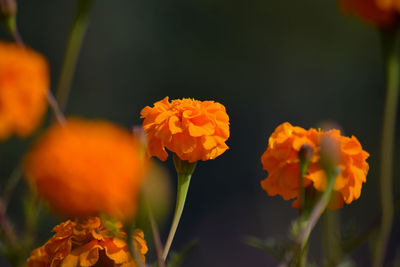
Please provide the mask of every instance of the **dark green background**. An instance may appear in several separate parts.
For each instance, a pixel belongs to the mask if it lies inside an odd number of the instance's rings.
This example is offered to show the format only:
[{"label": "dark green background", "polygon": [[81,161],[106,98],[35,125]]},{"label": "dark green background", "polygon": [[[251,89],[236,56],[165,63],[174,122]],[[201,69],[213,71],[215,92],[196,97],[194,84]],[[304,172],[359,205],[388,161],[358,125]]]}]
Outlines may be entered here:
[{"label": "dark green background", "polygon": [[[378,174],[379,168],[379,143],[384,91],[384,84],[378,31],[355,18],[341,13],[337,1],[304,0],[300,1],[265,1],[257,0],[239,1],[217,0],[96,0],[94,6],[90,26],[82,50],[66,114],[95,118],[105,118],[129,127],[142,123],[139,114],[141,109],[167,96],[172,98],[192,97],[201,100],[215,100],[225,105],[231,121],[231,136],[228,142],[230,149],[215,160],[199,163],[193,178],[186,207],[172,248],[178,250],[195,237],[201,242],[187,258],[183,266],[273,266],[277,264],[273,257],[243,244],[243,237],[247,235],[262,237],[285,237],[291,222],[298,212],[280,197],[270,197],[260,188],[260,181],[268,175],[262,169],[260,158],[267,145],[268,137],[279,124],[286,121],[305,128],[314,127],[325,121],[334,122],[341,126],[346,136],[355,135],[370,154],[370,171],[360,199],[341,210],[342,225],[352,225],[356,232],[366,228],[379,214]],[[21,35],[26,43],[44,54],[51,64],[52,84],[53,89],[57,82],[66,41],[74,11],[75,1],[42,0],[38,1],[20,1],[18,19]],[[8,145],[19,149],[7,149],[7,155],[2,155],[2,168],[8,173],[25,149],[26,143],[13,138]],[[389,248],[388,261],[392,260],[400,243],[399,218],[397,214]],[[369,266],[369,251],[366,243],[354,256],[359,266]],[[310,248],[311,260],[319,261],[320,244],[318,227]],[[395,194],[399,198],[399,142],[396,146]],[[175,174],[169,157],[168,164],[172,178]],[[44,234],[54,225],[43,224]],[[18,215],[17,206],[11,206],[11,213]],[[169,224],[162,227],[164,238]]]}]

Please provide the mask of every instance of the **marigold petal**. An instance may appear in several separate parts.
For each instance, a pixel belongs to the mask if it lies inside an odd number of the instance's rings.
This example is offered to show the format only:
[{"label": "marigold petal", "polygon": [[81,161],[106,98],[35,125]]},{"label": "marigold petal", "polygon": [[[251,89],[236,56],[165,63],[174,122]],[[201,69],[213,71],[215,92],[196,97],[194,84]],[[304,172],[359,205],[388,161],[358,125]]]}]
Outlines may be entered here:
[{"label": "marigold petal", "polygon": [[25,137],[34,131],[41,121],[47,106],[46,94],[49,87],[49,68],[46,59],[38,53],[27,47],[21,48],[17,43],[12,43],[0,42],[0,116],[0,140],[7,139],[10,135],[15,134],[21,137]]},{"label": "marigold petal", "polygon": [[203,144],[202,142],[204,149],[209,150],[216,146],[217,146],[217,141],[215,137],[211,136],[204,136],[203,139]]},{"label": "marigold petal", "polygon": [[128,250],[125,242],[125,249],[117,247],[115,243],[112,241],[108,241],[104,243],[105,250],[107,257],[108,257],[113,260],[116,264],[121,264],[130,260],[130,254]]},{"label": "marigold petal", "polygon": [[299,176],[297,175],[299,172],[299,168],[298,164],[287,164],[275,170],[274,172],[270,173],[268,177],[262,181],[262,187],[269,195],[273,196],[279,193],[286,200],[292,199],[298,195],[298,190],[300,183]]},{"label": "marigold petal", "polygon": [[342,208],[344,204],[343,198],[340,192],[334,191],[333,191],[331,195],[331,197],[327,207],[331,210],[336,210]]},{"label": "marigold petal", "polygon": [[211,135],[214,134],[214,128],[215,128],[211,123],[207,123],[200,126],[196,125],[193,123],[189,123],[188,128],[189,134],[194,137],[198,137],[207,135]]},{"label": "marigold petal", "polygon": [[383,0],[341,0],[340,2],[343,9],[346,12],[358,15],[367,22],[374,24],[381,27],[387,28],[391,27],[398,21],[397,17],[400,10],[395,6],[386,4],[381,1]]},{"label": "marigold petal", "polygon": [[202,160],[204,160],[204,161],[208,159],[214,159],[226,151],[226,150],[230,148],[224,143],[219,145],[218,145],[210,150],[209,152],[203,155]]},{"label": "marigold petal", "polygon": [[[323,136],[327,135],[338,143],[340,150],[340,172],[336,179],[333,189],[333,193],[328,207],[334,209],[342,207],[344,202],[348,204],[360,197],[362,184],[366,179],[369,167],[366,161],[369,155],[366,151],[364,151],[356,137],[347,137],[341,136],[340,131],[335,129],[324,132],[319,129],[312,129],[306,130],[300,127],[295,127],[288,123],[283,123],[277,127],[270,137],[267,149],[263,154],[261,159],[264,169],[269,173],[268,177],[261,182],[262,188],[271,196],[279,194],[286,200],[299,196],[299,165],[298,152],[302,145],[306,144],[311,145],[314,149],[314,153],[307,173],[305,177],[305,187],[310,186],[321,192],[326,190],[327,180],[324,170],[319,164],[320,158],[319,152],[320,148],[320,141]],[[295,201],[292,206],[299,207],[299,202]]]},{"label": "marigold petal", "polygon": [[[28,267],[50,266],[57,267],[64,266],[62,267],[91,266],[109,266],[111,263],[116,266],[122,264],[129,263],[134,266],[128,251],[128,247],[125,241],[116,237],[115,229],[119,230],[118,236],[122,236],[127,235],[121,231],[122,225],[120,222],[113,223],[113,231],[105,227],[105,222],[98,217],[90,217],[86,219],[80,219],[77,221],[73,221],[73,231],[68,231],[72,234],[64,240],[57,238],[57,234],[52,237],[45,245],[33,251],[27,261]],[[135,229],[133,237],[134,241],[134,245],[137,249],[144,263],[147,251],[147,247],[143,233],[140,229]],[[67,232],[62,228],[71,226],[70,220],[66,223],[63,223],[54,228],[61,232]],[[57,245],[55,246],[48,246],[54,243],[60,244],[60,242],[73,244],[72,248],[67,246],[65,247]],[[93,231],[102,238],[94,238]]]},{"label": "marigold petal", "polygon": [[177,116],[171,116],[169,119],[169,127],[171,134],[174,134],[183,132],[183,131],[180,120],[179,119]]},{"label": "marigold petal", "polygon": [[90,121],[79,119],[67,119],[65,126],[55,125],[49,128],[27,155],[24,162],[24,167],[27,179],[37,188],[39,195],[50,203],[57,212],[70,217],[82,217],[96,215],[103,212],[119,218],[132,216],[136,210],[137,196],[146,171],[146,161],[142,159],[140,146],[130,133],[109,122],[101,121]]},{"label": "marigold petal", "polygon": [[227,150],[226,140],[229,138],[229,118],[223,105],[212,101],[199,101],[191,99],[182,99],[172,100],[170,104],[167,97],[155,103],[153,107],[145,107],[141,112],[141,117],[144,118],[143,125],[148,141],[148,146],[147,151],[150,156],[155,156],[164,161],[167,157],[166,148],[178,155],[181,159],[193,162],[200,160],[208,160],[217,157]]},{"label": "marigold petal", "polygon": [[61,263],[61,267],[74,267],[78,266],[79,260],[79,256],[71,254],[68,254],[65,258]]},{"label": "marigold petal", "polygon": [[178,155],[179,156],[190,153],[196,148],[196,139],[191,136],[188,135],[183,133],[179,133],[174,135],[170,145]]}]

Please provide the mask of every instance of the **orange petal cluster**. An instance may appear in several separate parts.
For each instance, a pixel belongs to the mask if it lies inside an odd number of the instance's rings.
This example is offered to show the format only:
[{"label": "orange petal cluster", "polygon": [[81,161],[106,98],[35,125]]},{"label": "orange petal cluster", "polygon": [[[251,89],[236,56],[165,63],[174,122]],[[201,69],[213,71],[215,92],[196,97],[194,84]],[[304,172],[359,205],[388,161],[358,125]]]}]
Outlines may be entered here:
[{"label": "orange petal cluster", "polygon": [[342,8],[345,12],[352,13],[358,15],[367,22],[371,23],[384,28],[388,28],[393,26],[398,22],[398,18],[400,10],[400,1],[396,0],[340,0]]},{"label": "orange petal cluster", "polygon": [[[286,200],[295,198],[299,198],[300,190],[300,172],[298,154],[301,147],[305,144],[310,145],[314,150],[314,154],[311,160],[310,166],[304,180],[304,186],[307,187],[311,186],[318,191],[325,191],[327,184],[327,180],[324,172],[319,163],[320,139],[325,136],[329,136],[338,145],[340,152],[339,167],[341,171],[336,180],[334,187],[334,193],[329,206],[332,209],[342,208],[344,202],[348,204],[359,198],[361,193],[362,183],[366,182],[366,176],[370,167],[366,161],[369,155],[363,148],[355,136],[349,137],[341,136],[339,130],[330,130],[325,132],[318,129],[312,129],[306,130],[300,127],[292,126],[290,123],[286,122],[277,127],[269,139],[268,147],[261,158],[263,167],[268,173],[268,177],[260,182],[262,187],[270,196],[280,195]],[[293,206],[298,207],[298,201],[294,201]]]},{"label": "orange petal cluster", "polygon": [[146,171],[146,162],[142,156],[140,145],[129,132],[109,122],[103,121],[93,121],[76,119],[68,119],[65,125],[55,125],[48,129],[25,158],[25,172],[29,181],[35,185],[40,196],[49,202],[56,212],[71,217],[95,216],[103,212],[119,218],[126,218],[133,215],[137,207],[137,199],[141,183]]},{"label": "orange petal cluster", "polygon": [[141,118],[144,118],[143,127],[145,129],[148,142],[147,151],[150,156],[155,156],[164,161],[167,159],[168,155],[165,148],[177,154],[183,160],[194,162],[201,160],[205,160],[214,159],[226,151],[228,147],[225,143],[230,134],[229,129],[229,118],[223,105],[213,101],[200,101],[186,98],[169,101],[167,96],[164,99],[155,103],[153,107],[146,106],[141,112]]},{"label": "orange petal cluster", "polygon": [[0,140],[4,140],[14,134],[24,137],[30,134],[39,124],[47,106],[46,97],[46,93],[49,87],[49,73],[48,64],[45,58],[38,53],[26,47],[22,48],[13,43],[0,42]]},{"label": "orange petal cluster", "polygon": [[[65,266],[74,267],[103,266],[134,267],[136,266],[130,254],[126,241],[120,237],[125,238],[126,234],[121,231],[121,224],[117,223],[113,226],[117,229],[117,233],[105,227],[105,222],[98,217],[91,217],[86,219],[74,221],[69,220],[60,224],[53,229],[55,235],[42,246],[32,251],[27,261],[28,267],[57,267]],[[145,262],[145,255],[148,249],[143,232],[137,228],[133,235],[133,242],[134,246],[138,251],[143,262]]]}]

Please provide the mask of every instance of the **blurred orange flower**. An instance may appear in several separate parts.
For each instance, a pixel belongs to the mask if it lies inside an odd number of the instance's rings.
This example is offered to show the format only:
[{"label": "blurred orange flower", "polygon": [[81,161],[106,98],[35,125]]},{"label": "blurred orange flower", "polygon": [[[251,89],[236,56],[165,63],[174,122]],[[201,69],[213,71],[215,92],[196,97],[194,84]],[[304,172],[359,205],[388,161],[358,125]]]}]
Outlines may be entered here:
[{"label": "blurred orange flower", "polygon": [[47,61],[42,55],[26,47],[22,48],[13,43],[0,42],[0,136],[0,140],[4,140],[14,134],[24,137],[30,134],[39,124],[47,106],[46,97],[46,93],[49,87],[49,73]]},{"label": "blurred orange flower", "polygon": [[393,26],[398,22],[398,18],[400,10],[400,1],[394,0],[340,0],[342,7],[345,12],[357,14],[363,19],[368,22],[373,24],[384,28],[388,28]]},{"label": "blurred orange flower", "polygon": [[[311,160],[310,166],[304,180],[304,186],[307,187],[311,186],[318,191],[324,191],[327,185],[327,180],[324,171],[319,163],[320,141],[322,137],[328,136],[337,143],[340,150],[339,169],[341,171],[336,180],[332,197],[329,208],[333,209],[342,208],[344,202],[348,204],[360,197],[361,191],[362,183],[366,182],[366,176],[370,167],[366,161],[369,156],[367,152],[363,150],[357,138],[353,136],[351,138],[347,137],[341,136],[339,130],[330,130],[325,132],[320,130],[312,129],[306,130],[300,127],[293,126],[289,123],[285,122],[276,128],[276,129],[269,139],[268,147],[262,156],[261,160],[264,168],[268,173],[268,177],[261,182],[262,188],[271,196],[280,195],[286,200],[295,198],[299,199],[300,189],[300,174],[298,154],[301,147],[306,144],[311,146],[315,152]],[[293,204],[294,208],[299,206],[298,199]]]},{"label": "blurred orange flower", "polygon": [[[68,266],[72,267],[89,266],[119,266],[134,267],[136,266],[129,252],[129,249],[125,240],[120,238],[125,238],[126,234],[121,231],[121,224],[116,222],[117,234],[105,227],[105,222],[97,217],[90,217],[90,218],[72,221],[69,220],[60,224],[53,229],[55,235],[42,246],[32,251],[27,261],[28,267],[49,267]],[[137,249],[143,262],[145,262],[145,258],[148,248],[142,230],[136,229],[133,236],[134,247]]]},{"label": "blurred orange flower", "polygon": [[164,161],[167,159],[168,155],[165,148],[177,154],[183,160],[191,162],[195,162],[199,160],[204,160],[214,159],[226,151],[228,147],[225,143],[229,136],[229,118],[223,105],[213,101],[200,101],[186,98],[169,101],[167,96],[164,99],[155,103],[153,108],[148,106],[142,109],[141,116],[144,120],[143,124],[148,140],[147,151],[150,156],[155,156]]},{"label": "blurred orange flower", "polygon": [[104,121],[92,121],[80,119],[68,119],[65,125],[54,125],[43,135],[26,157],[25,162],[25,170],[28,180],[35,185],[40,196],[47,200],[58,213],[71,217],[92,216],[103,212],[119,218],[131,217],[136,210],[139,188],[147,165],[141,154],[141,149],[139,144],[129,132],[111,123]]}]

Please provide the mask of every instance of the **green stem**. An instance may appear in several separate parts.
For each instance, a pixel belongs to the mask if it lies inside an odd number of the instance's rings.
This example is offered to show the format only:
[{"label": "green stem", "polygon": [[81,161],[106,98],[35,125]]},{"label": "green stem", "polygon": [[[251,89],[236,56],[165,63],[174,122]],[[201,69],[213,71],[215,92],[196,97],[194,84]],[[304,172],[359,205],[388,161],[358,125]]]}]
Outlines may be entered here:
[{"label": "green stem", "polygon": [[125,230],[127,234],[127,241],[129,250],[133,260],[134,260],[136,266],[141,267],[145,267],[145,265],[141,259],[138,251],[135,247],[134,242],[136,242],[134,239],[134,226],[133,222],[130,222],[125,225]]},{"label": "green stem", "polygon": [[0,199],[0,227],[3,232],[3,233],[6,238],[9,245],[14,246],[18,245],[18,241],[17,236],[14,230],[14,228],[8,217],[6,213],[6,208],[4,204],[2,199]]},{"label": "green stem", "polygon": [[146,203],[148,214],[149,219],[151,227],[156,253],[158,265],[158,267],[165,267],[165,263],[162,257],[162,252],[163,250],[158,228],[152,212],[152,210],[148,201],[146,199]]},{"label": "green stem", "polygon": [[57,121],[60,125],[65,125],[66,121],[66,119],[63,113],[60,108],[59,104],[52,93],[50,89],[46,92],[47,101],[52,110]]},{"label": "green stem", "polygon": [[[308,212],[305,212],[305,195],[304,178],[307,173],[310,163],[309,161],[304,161],[300,160],[300,221],[301,221],[307,216]],[[307,259],[308,249],[308,245],[303,248],[305,249],[301,249],[298,251],[297,262],[296,266],[302,267],[306,265]]]},{"label": "green stem", "polygon": [[326,210],[322,216],[322,237],[323,257],[324,261],[323,266],[330,267],[336,266],[340,262],[342,258],[342,254],[340,240],[339,216],[339,211],[334,211]]},{"label": "green stem", "polygon": [[329,202],[338,173],[339,175],[339,170],[336,168],[332,168],[330,169],[325,169],[326,176],[328,181],[328,184],[326,189],[323,193],[320,199],[316,204],[311,213],[307,221],[306,226],[302,230],[298,236],[296,241],[298,245],[297,250],[295,254],[297,266],[305,266],[306,262],[305,254],[306,254],[308,247],[309,238],[312,231],[318,220],[325,210]]},{"label": "green stem", "polygon": [[302,215],[305,205],[305,191],[304,182],[304,178],[307,173],[310,163],[309,161],[304,162],[300,160],[300,214]]},{"label": "green stem", "polygon": [[15,167],[10,176],[6,182],[3,192],[3,197],[2,197],[5,208],[7,209],[9,202],[14,191],[16,187],[21,179],[23,175],[22,171],[21,160],[20,163]]},{"label": "green stem", "polygon": [[24,44],[22,39],[19,33],[17,26],[16,20],[16,16],[10,16],[3,19],[3,25],[5,26],[6,30],[11,36],[14,40],[20,47],[24,48]]},{"label": "green stem", "polygon": [[383,118],[380,163],[380,189],[382,213],[382,221],[380,230],[375,244],[375,248],[373,256],[373,266],[378,267],[383,266],[387,244],[392,226],[393,216],[394,210],[392,186],[393,166],[394,144],[395,130],[396,114],[399,92],[399,72],[398,53],[399,33],[397,28],[392,30],[382,30],[382,36],[383,54],[386,74],[387,84],[386,94]]},{"label": "green stem", "polygon": [[94,0],[78,0],[76,12],[72,27],[70,32],[68,41],[64,57],[63,64],[60,76],[57,87],[56,98],[59,103],[62,111],[64,110],[68,100],[68,97],[72,81],[74,74],[77,61],[82,44],[87,28],[89,21],[89,17],[90,11]]},{"label": "green stem", "polygon": [[308,241],[311,232],[315,225],[327,206],[329,202],[330,198],[336,179],[338,172],[334,175],[330,174],[329,176],[327,172],[327,174],[328,184],[326,189],[323,193],[320,200],[319,200],[315,206],[312,211],[309,219],[306,225],[298,237],[297,242],[301,247],[303,249],[306,245]]},{"label": "green stem", "polygon": [[163,252],[162,257],[165,261],[168,255],[172,242],[178,226],[183,210],[191,178],[192,174],[179,174],[178,172],[178,185],[176,205],[175,211],[172,223],[168,237]]}]

